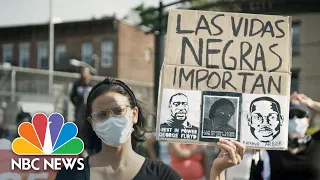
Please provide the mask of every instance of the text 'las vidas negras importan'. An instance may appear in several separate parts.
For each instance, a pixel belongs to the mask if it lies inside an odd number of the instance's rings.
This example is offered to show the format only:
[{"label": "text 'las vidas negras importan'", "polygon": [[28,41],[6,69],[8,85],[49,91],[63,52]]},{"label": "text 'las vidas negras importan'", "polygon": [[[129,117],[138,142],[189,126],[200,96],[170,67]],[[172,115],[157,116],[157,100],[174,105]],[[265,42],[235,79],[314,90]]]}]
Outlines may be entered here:
[{"label": "text 'las vidas negras importan'", "polygon": [[[176,45],[177,51],[181,54],[170,55],[167,58],[168,62],[164,69],[166,75],[165,79],[170,77],[171,87],[180,88],[184,86],[191,90],[198,90],[199,87],[205,87],[209,90],[220,90],[227,89],[235,92],[260,93],[267,94],[271,93],[278,94],[284,94],[287,87],[282,87],[283,83],[287,80],[288,76],[278,72],[283,72],[287,71],[288,53],[280,50],[288,45],[283,40],[287,35],[283,29],[286,24],[284,20],[263,21],[256,18],[249,18],[228,16],[227,19],[224,14],[217,14],[211,17],[200,15],[196,23],[192,26],[184,22],[183,16],[177,13],[176,18],[175,34],[174,37],[180,40]],[[226,20],[230,20],[227,32],[223,30],[228,26],[223,25]],[[220,18],[224,18],[223,20],[219,21]]]}]

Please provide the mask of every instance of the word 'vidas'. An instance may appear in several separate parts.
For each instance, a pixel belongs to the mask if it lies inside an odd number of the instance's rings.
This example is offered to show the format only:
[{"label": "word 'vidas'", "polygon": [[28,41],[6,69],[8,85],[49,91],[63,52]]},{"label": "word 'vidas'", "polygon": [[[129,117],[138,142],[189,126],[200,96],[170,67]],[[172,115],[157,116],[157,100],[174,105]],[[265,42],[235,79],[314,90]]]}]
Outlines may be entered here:
[{"label": "word 'vidas'", "polygon": [[[250,19],[242,17],[237,21],[234,16],[230,16],[232,32],[235,37],[242,35],[245,37],[249,37],[258,36],[263,37],[267,35],[271,37],[282,38],[286,35],[281,25],[284,25],[284,20],[267,21],[265,22],[259,19],[255,18]],[[181,14],[178,14],[177,17],[176,34],[193,34],[198,35],[199,30],[203,30],[207,31],[209,36],[217,36],[223,34],[223,28],[216,22],[221,18],[226,16],[223,14],[214,15],[209,21],[204,15],[199,16],[198,22],[194,29],[184,29],[181,25],[186,23],[182,19]],[[239,33],[242,32],[242,34]],[[210,26],[209,24],[210,21]]]}]

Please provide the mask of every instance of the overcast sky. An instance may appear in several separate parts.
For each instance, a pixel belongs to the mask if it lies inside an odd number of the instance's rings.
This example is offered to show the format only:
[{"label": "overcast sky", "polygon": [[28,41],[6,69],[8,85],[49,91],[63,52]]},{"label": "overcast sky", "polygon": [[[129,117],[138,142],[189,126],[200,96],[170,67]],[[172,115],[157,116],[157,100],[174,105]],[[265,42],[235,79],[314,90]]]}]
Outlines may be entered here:
[{"label": "overcast sky", "polygon": [[[142,2],[145,2],[146,5],[152,5],[156,6],[159,4],[159,0],[53,0],[54,17],[56,17],[65,21],[79,20],[90,19],[93,17],[99,18],[104,15],[112,15],[116,12],[117,17],[121,18],[126,15],[131,8],[136,6]],[[0,0],[0,26],[8,26],[24,24],[35,24],[48,22],[49,16],[49,0]],[[177,0],[163,0],[164,4],[175,1]]]}]

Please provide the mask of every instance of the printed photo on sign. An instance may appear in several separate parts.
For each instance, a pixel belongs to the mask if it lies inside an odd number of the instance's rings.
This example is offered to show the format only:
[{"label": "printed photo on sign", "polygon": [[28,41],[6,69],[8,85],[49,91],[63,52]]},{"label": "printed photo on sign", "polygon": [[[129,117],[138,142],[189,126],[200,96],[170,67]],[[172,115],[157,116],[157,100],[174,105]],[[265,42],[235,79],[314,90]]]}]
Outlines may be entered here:
[{"label": "printed photo on sign", "polygon": [[201,113],[200,115],[201,97],[201,91],[176,90],[174,89],[163,89],[162,93],[162,97],[160,117],[160,125],[159,138],[170,138],[179,139],[198,140],[198,135]]},{"label": "printed photo on sign", "polygon": [[243,112],[242,121],[241,142],[245,145],[249,147],[265,147],[269,149],[276,148],[274,149],[287,147],[288,121],[288,97],[286,96],[275,95],[253,94],[243,94]]},{"label": "printed photo on sign", "polygon": [[210,92],[203,92],[203,102],[201,126],[201,141],[215,141],[220,138],[237,140],[239,135],[239,125],[241,94],[239,93],[232,93]]}]

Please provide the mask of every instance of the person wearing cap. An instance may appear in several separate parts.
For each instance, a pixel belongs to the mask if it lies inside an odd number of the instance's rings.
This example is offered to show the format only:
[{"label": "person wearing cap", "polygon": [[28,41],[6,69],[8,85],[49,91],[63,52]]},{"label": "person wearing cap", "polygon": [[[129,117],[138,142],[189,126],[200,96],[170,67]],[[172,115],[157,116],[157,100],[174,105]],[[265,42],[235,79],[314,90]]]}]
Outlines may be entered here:
[{"label": "person wearing cap", "polygon": [[310,117],[311,111],[307,104],[306,104],[297,97],[297,94],[293,94],[291,98],[290,103],[288,135],[288,149],[285,151],[268,151],[268,159],[269,163],[264,163],[264,158],[260,158],[257,164],[252,162],[250,179],[255,180],[263,179],[280,180],[288,179],[291,180],[297,179],[302,180],[320,180],[320,131],[317,132],[312,135],[306,134],[307,129],[310,124]]}]

